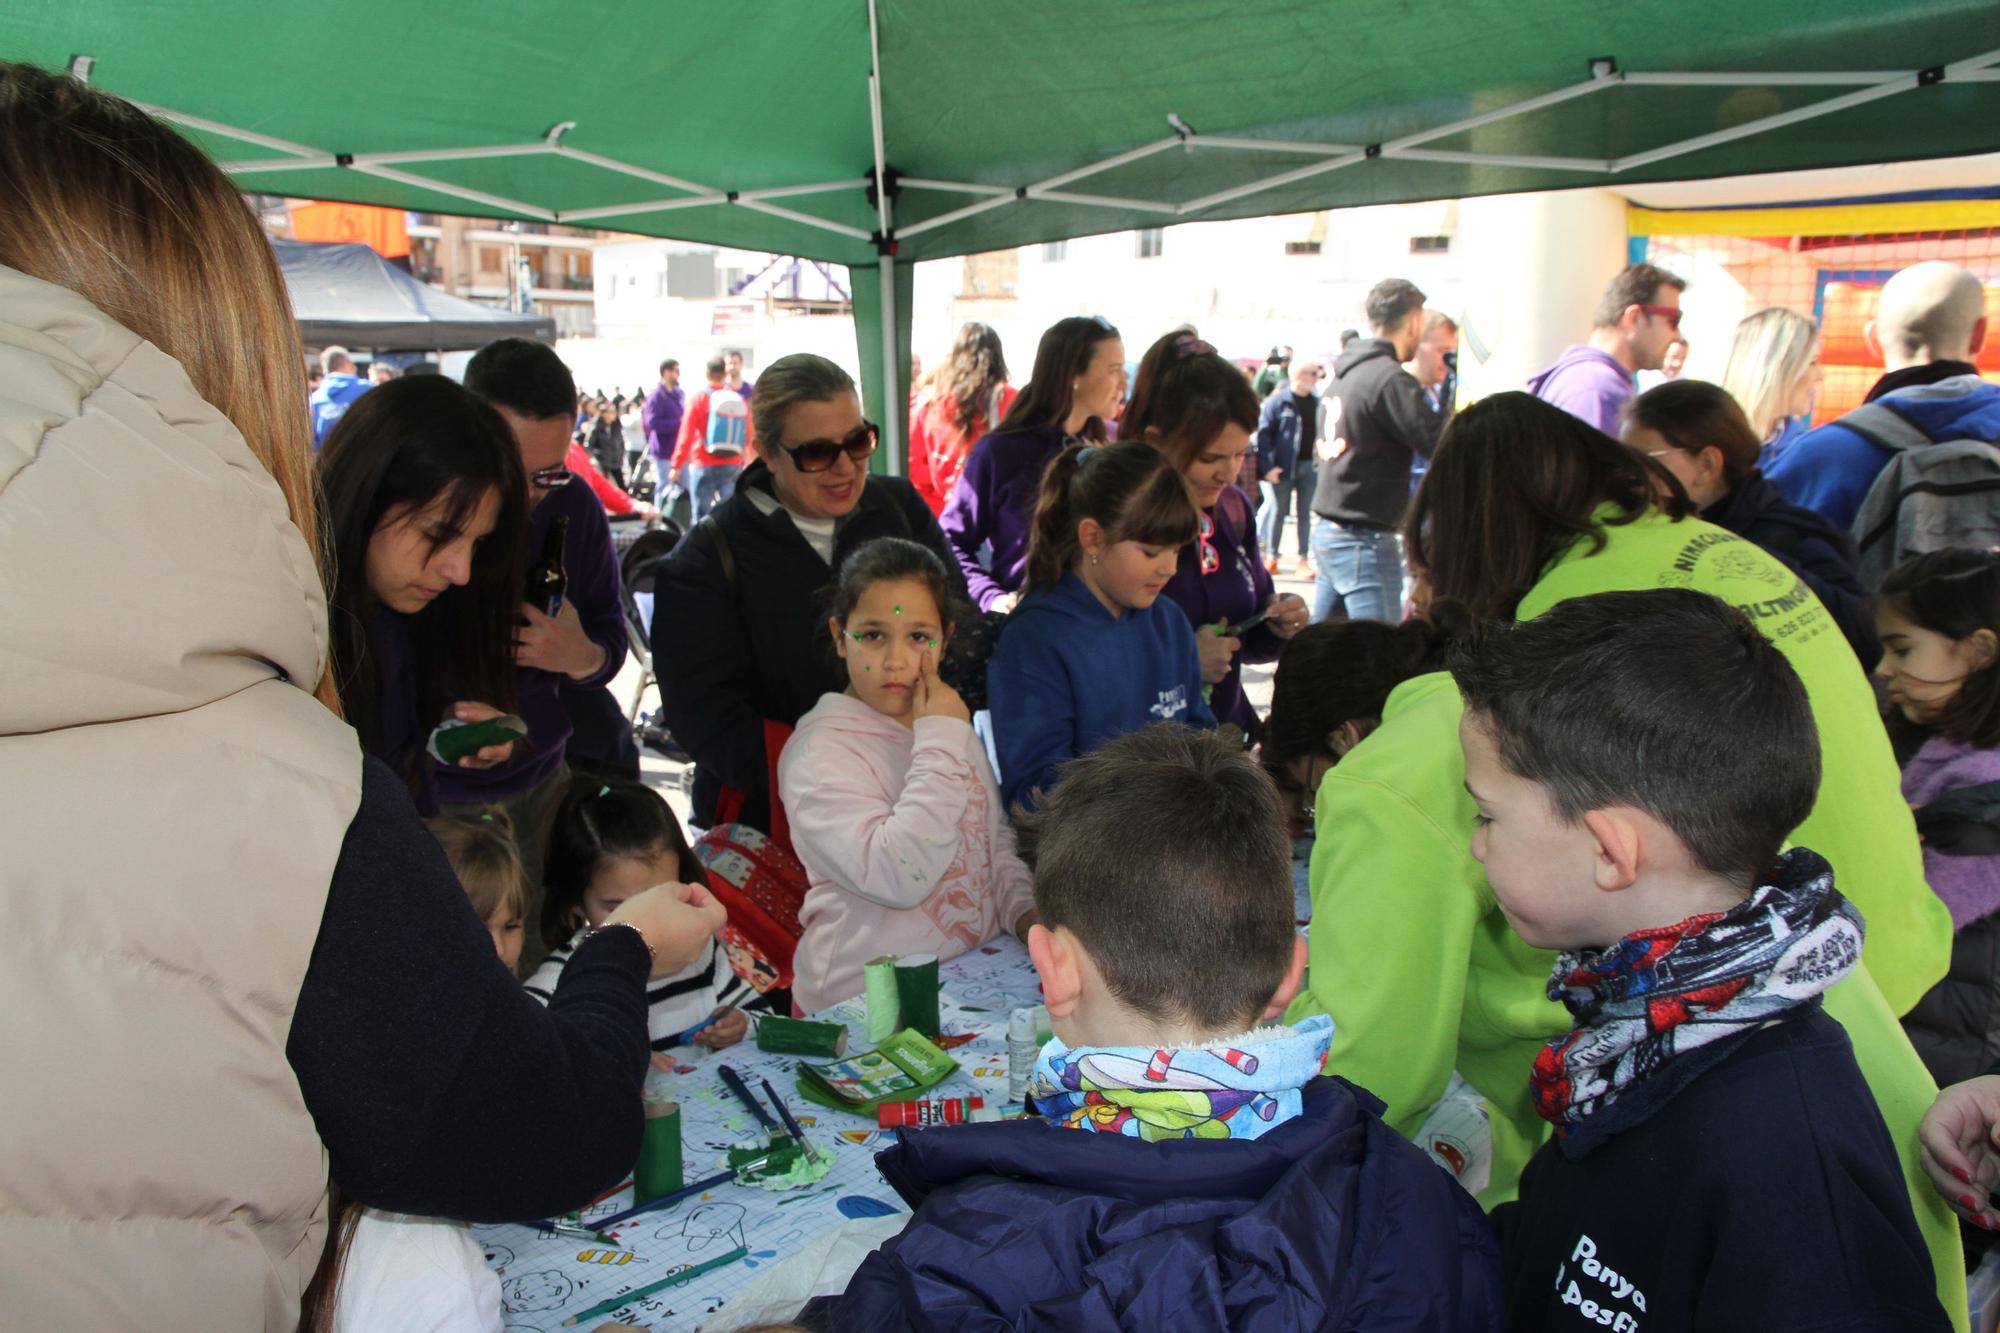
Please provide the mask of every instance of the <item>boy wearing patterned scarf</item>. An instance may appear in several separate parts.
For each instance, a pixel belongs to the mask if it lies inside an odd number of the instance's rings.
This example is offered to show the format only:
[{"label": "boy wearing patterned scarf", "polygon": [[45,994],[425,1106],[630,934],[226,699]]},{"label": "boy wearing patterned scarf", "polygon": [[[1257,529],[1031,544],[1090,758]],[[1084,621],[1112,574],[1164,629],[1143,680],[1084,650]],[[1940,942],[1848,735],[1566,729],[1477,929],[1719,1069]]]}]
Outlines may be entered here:
[{"label": "boy wearing patterned scarf", "polygon": [[1287,815],[1271,781],[1238,747],[1179,727],[1157,726],[1125,735],[1070,763],[1019,843],[1034,872],[1038,924],[1028,940],[1056,1036],[1042,1051],[1030,1089],[1037,1113],[1020,1120],[904,1131],[902,1143],[876,1159],[884,1177],[916,1211],[907,1227],[865,1260],[841,1297],[814,1302],[801,1317],[809,1328],[981,1328],[1298,1330],[1310,1328],[1498,1330],[1500,1317],[1498,1251],[1476,1203],[1443,1171],[1381,1121],[1379,1101],[1344,1080],[1318,1075],[1332,1032],[1324,1015],[1292,1027],[1274,1021],[1299,984],[1305,949],[1294,928]]},{"label": "boy wearing patterned scarf", "polygon": [[1523,1172],[1518,1200],[1493,1212],[1505,1254],[1510,1329],[1948,1329],[1892,1141],[1840,1025],[1821,1010],[1820,995],[1859,962],[1863,923],[1814,851],[1780,848],[1811,807],[1819,781],[1819,744],[1803,687],[1783,655],[1737,610],[1704,593],[1665,589],[1575,598],[1528,622],[1485,626],[1457,651],[1451,671],[1466,701],[1460,736],[1479,820],[1472,844],[1506,920],[1527,944],[1562,951],[1547,990],[1577,1025],[1543,1049],[1530,1076],[1535,1103],[1556,1131]]}]

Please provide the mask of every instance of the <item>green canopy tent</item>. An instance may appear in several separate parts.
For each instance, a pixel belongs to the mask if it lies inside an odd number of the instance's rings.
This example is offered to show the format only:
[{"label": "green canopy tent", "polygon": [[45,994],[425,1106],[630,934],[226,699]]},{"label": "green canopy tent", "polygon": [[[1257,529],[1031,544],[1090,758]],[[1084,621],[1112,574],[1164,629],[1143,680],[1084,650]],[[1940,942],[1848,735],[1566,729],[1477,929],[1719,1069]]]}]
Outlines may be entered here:
[{"label": "green canopy tent", "polygon": [[1421,8],[1402,0],[1274,1],[1251,10],[1189,0],[749,0],[727,5],[605,0],[555,7],[520,0],[347,11],[277,9],[226,0],[15,0],[0,16],[0,57],[62,68],[147,106],[190,133],[249,190],[426,210],[607,227],[839,262],[851,267],[866,400],[889,429],[888,464],[899,458],[913,262],[1104,231],[1354,205],[1948,156],[2000,149],[2000,11],[1991,0],[1824,0],[1808,6],[1689,0],[1670,5],[1484,0]]}]

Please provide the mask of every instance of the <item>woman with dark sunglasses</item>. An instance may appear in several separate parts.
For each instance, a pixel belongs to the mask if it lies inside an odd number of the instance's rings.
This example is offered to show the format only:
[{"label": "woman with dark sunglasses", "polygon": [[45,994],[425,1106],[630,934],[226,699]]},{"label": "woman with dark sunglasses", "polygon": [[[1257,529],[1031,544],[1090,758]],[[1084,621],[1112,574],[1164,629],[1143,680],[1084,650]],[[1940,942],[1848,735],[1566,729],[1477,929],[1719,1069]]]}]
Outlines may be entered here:
[{"label": "woman with dark sunglasses", "polygon": [[[1185,326],[1157,339],[1140,363],[1121,432],[1124,439],[1146,441],[1168,457],[1181,474],[1199,511],[1197,541],[1181,550],[1178,568],[1163,594],[1179,605],[1195,628],[1204,679],[1210,686],[1210,705],[1218,723],[1235,723],[1249,739],[1258,735],[1258,718],[1241,685],[1241,665],[1275,660],[1284,644],[1310,621],[1310,608],[1296,595],[1277,596],[1254,534],[1253,504],[1233,482],[1259,420],[1259,403],[1244,374]],[[1262,615],[1261,621],[1235,634],[1229,631]]]},{"label": "woman with dark sunglasses", "polygon": [[[853,379],[835,363],[807,353],[779,359],[758,377],[751,402],[754,460],[743,470],[735,491],[668,556],[658,573],[652,644],[665,724],[695,760],[692,821],[702,826],[734,820],[771,832],[766,724],[789,730],[826,692],[842,689],[831,653],[821,649],[826,614],[819,600],[847,552],[877,537],[919,540],[955,569],[949,548],[926,502],[906,480],[871,474],[868,463],[880,440],[876,426],[864,419]],[[725,791],[740,795],[740,802],[722,800]]]},{"label": "woman with dark sunglasses", "polygon": [[[475,723],[516,711],[517,703],[512,644],[514,613],[519,601],[527,487],[506,422],[493,407],[442,375],[400,377],[370,391],[336,424],[316,462],[332,545],[329,597],[333,675],[345,717],[359,732],[364,748],[399,772],[424,813],[436,814],[440,800],[426,746],[431,730],[448,716]],[[458,762],[467,769],[488,768],[511,757],[513,745],[482,748]]]},{"label": "woman with dark sunglasses", "polygon": [[1028,548],[1041,482],[1050,462],[1070,443],[1101,443],[1123,392],[1124,345],[1116,328],[1100,315],[1063,318],[1046,331],[1038,346],[1032,376],[996,428],[976,441],[940,521],[972,596],[982,610],[1012,611],[1025,580]]}]

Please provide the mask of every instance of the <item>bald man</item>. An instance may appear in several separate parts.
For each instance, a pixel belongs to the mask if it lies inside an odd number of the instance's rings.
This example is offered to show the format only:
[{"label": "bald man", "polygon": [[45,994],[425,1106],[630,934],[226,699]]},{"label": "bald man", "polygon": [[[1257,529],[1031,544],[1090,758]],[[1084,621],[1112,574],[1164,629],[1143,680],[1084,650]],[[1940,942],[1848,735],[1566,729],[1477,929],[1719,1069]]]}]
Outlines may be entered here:
[{"label": "bald man", "polygon": [[[1973,362],[1987,333],[1985,295],[1979,280],[1964,268],[1944,261],[1925,261],[1897,273],[1883,286],[1877,316],[1863,331],[1871,351],[1882,358],[1885,371],[1868,393],[1866,402],[1881,400],[1935,441],[1963,438],[1993,439],[1988,425],[2000,400],[2000,388],[1980,381]],[[1849,529],[1870,487],[1893,453],[1842,418],[1801,436],[1769,466],[1768,478],[1788,500],[1814,511],[1844,531]]]}]

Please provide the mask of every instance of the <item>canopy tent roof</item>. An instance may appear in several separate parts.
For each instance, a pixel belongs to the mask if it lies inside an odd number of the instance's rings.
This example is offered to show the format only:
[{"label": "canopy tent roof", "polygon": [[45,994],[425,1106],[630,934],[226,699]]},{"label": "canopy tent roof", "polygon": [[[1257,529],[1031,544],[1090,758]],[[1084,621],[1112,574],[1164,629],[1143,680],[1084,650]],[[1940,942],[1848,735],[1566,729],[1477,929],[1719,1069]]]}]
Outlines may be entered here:
[{"label": "canopy tent roof", "polygon": [[866,187],[878,155],[869,79],[879,45],[881,159],[901,176],[891,224],[903,258],[923,259],[1106,230],[1345,205],[1939,156],[2000,148],[2000,37],[1991,0],[1826,0],[1806,8],[1692,0],[1666,6],[1538,0],[1462,0],[1442,12],[1391,0],[1271,3],[1246,13],[1201,0],[1027,0],[980,6],[937,0],[761,0],[723,6],[596,0],[552,14],[528,0],[411,15],[425,40],[391,40],[373,23],[285,21],[239,1],[17,0],[0,19],[0,55],[63,68],[76,54],[93,58],[92,82],[173,115],[250,189],[431,210],[589,224],[850,263],[873,263],[881,220]]},{"label": "canopy tent roof", "polygon": [[362,244],[327,244],[277,240],[272,241],[288,287],[302,342],[310,347],[337,345],[378,350],[473,350],[499,337],[518,336],[553,342],[555,334],[553,319],[518,314],[454,297],[420,281]]},{"label": "canopy tent roof", "polygon": [[[0,13],[0,56],[73,69],[179,123],[249,189],[418,209],[587,224],[876,268],[854,288],[867,379],[907,366],[907,262],[1103,231],[1351,205],[1957,155],[2000,149],[2000,53],[1992,0],[1823,0],[1805,7],[1685,0],[1670,6],[1599,0],[1464,0],[1442,9],[1393,0],[1274,0],[1249,12],[1202,0],[1010,0],[751,0],[729,5],[592,0],[556,11],[527,0],[398,14],[421,31],[408,41],[374,23],[288,17],[236,0],[16,0]],[[878,168],[895,183],[886,202],[869,189]]]}]

